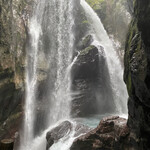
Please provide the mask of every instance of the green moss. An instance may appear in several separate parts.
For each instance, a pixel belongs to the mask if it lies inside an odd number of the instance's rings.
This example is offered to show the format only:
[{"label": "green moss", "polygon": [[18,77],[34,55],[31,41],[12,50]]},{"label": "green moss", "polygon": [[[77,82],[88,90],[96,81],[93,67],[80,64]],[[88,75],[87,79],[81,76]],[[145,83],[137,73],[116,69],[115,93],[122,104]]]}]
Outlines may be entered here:
[{"label": "green moss", "polygon": [[131,22],[129,28],[129,30],[126,41],[125,54],[124,60],[125,64],[125,70],[124,77],[127,87],[129,95],[131,95],[132,94],[133,86],[132,82],[133,78],[132,79],[131,74],[137,78],[138,80],[143,81],[145,80],[147,72],[147,57],[144,51],[144,45],[142,39],[141,34],[138,29],[137,25],[137,21],[135,17]]},{"label": "green moss", "polygon": [[88,20],[84,20],[83,19],[82,24],[89,24]]},{"label": "green moss", "polygon": [[[124,64],[125,64],[124,79],[127,86],[128,94],[131,95],[132,91],[132,86],[131,71],[130,65],[131,61],[131,58],[134,53],[134,52],[132,52],[133,49],[131,48],[133,43],[132,44],[133,40],[133,39],[135,35],[137,32],[137,26],[135,20],[132,20],[129,26],[129,29],[126,40],[125,49]],[[135,49],[133,50],[135,51]]]},{"label": "green moss", "polygon": [[94,48],[95,50],[95,46],[92,45],[86,48],[80,52],[80,55],[85,55],[89,53],[89,51],[93,50]]},{"label": "green moss", "polygon": [[141,36],[139,36],[138,39],[137,47],[136,47],[134,56],[139,64],[137,70],[138,73],[137,76],[140,80],[144,81],[146,76],[147,71],[146,67],[147,69],[147,58],[144,51],[143,42],[141,38]]},{"label": "green moss", "polygon": [[126,85],[127,83],[127,87],[128,93],[130,96],[132,93],[132,84],[131,73],[129,73],[127,81]]},{"label": "green moss", "polygon": [[131,21],[131,22],[129,26],[129,30],[126,44],[127,46],[128,51],[130,46],[131,46],[133,38],[138,32],[137,26],[137,22],[135,20]]}]

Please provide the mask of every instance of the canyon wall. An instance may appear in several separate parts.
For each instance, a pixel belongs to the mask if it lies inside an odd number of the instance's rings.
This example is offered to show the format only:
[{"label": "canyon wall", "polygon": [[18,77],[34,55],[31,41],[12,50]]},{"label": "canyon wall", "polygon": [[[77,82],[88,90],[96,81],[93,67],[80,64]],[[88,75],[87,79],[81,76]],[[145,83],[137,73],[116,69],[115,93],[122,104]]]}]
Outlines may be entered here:
[{"label": "canyon wall", "polygon": [[130,24],[126,42],[125,53],[125,66],[124,79],[126,83],[129,95],[128,106],[129,113],[128,126],[130,127],[131,131],[130,135],[133,145],[135,145],[136,149],[137,150],[145,150],[150,148],[149,138],[150,134],[150,27],[149,29],[150,23],[150,1],[148,0],[143,1],[141,0],[136,0],[135,2],[134,13],[133,18]]},{"label": "canyon wall", "polygon": [[26,52],[25,50],[27,41],[28,33],[28,23],[29,15],[32,9],[33,3],[33,1],[29,0],[1,0],[0,3],[0,131],[1,135],[0,138],[5,133],[9,134],[8,133],[7,129],[11,128],[11,126],[15,126],[17,120],[19,121],[22,115],[25,85],[24,81],[25,77],[25,58]]}]

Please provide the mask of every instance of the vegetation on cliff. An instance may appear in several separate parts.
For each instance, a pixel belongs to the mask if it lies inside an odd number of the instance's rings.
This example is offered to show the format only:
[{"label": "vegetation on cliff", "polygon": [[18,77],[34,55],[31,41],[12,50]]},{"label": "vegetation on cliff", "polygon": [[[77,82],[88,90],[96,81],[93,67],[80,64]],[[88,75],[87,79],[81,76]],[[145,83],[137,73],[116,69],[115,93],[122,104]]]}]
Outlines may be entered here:
[{"label": "vegetation on cliff", "polygon": [[121,51],[120,55],[124,55],[121,53],[123,53],[125,44],[125,39],[128,28],[128,25],[130,21],[131,17],[129,13],[129,8],[127,2],[128,1],[120,0],[86,0],[95,11],[96,11],[98,15],[101,19],[105,28],[109,34],[117,43],[118,40],[119,44],[120,45],[117,45]]}]

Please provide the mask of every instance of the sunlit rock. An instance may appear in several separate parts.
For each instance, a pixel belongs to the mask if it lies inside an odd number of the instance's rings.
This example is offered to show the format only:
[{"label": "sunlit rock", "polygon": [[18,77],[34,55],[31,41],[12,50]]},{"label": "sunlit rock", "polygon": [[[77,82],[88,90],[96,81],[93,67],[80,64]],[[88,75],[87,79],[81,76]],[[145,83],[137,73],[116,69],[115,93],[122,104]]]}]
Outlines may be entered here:
[{"label": "sunlit rock", "polygon": [[115,116],[113,117],[109,117],[102,119],[100,123],[97,127],[86,134],[76,139],[70,149],[71,150],[109,150],[120,150],[125,148],[126,147],[126,143],[124,141],[122,144],[122,139],[125,139],[129,134],[129,130],[127,126],[127,120],[123,118],[117,117],[119,116]]}]

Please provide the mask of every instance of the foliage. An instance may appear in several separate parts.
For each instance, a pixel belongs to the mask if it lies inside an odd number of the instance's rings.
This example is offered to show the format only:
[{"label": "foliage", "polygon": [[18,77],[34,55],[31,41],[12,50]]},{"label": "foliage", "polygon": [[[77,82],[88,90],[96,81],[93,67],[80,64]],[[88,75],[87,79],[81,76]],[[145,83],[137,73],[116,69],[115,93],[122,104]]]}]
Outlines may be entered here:
[{"label": "foliage", "polygon": [[121,49],[124,49],[125,41],[126,34],[128,29],[128,25],[130,22],[130,17],[131,17],[128,11],[128,8],[127,1],[123,0],[86,0],[90,5],[97,13],[99,17],[100,17],[103,24],[105,28],[110,35],[113,35],[114,39],[120,42],[121,46]]},{"label": "foliage", "polygon": [[106,1],[104,0],[87,0],[87,1],[93,9],[98,9],[100,4],[104,3]]}]

